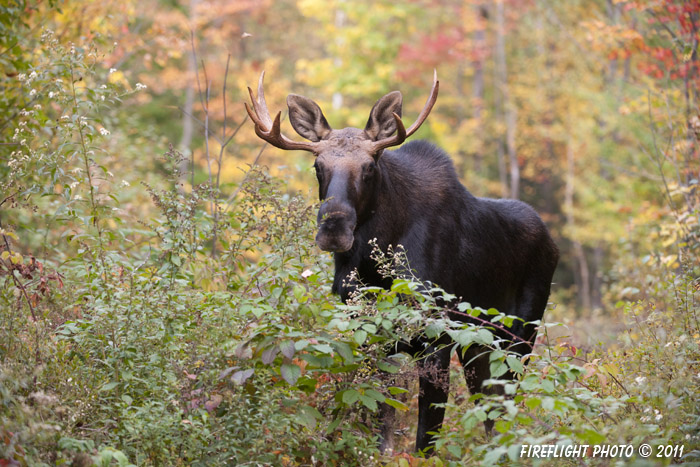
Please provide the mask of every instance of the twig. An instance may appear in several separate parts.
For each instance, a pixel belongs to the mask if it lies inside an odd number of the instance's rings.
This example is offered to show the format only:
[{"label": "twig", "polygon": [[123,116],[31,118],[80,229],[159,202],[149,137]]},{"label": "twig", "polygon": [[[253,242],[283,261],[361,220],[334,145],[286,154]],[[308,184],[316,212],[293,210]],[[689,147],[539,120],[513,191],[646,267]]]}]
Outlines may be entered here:
[{"label": "twig", "polygon": [[[189,113],[179,106],[175,107],[181,112],[194,120],[198,123],[200,124],[203,129],[206,128],[204,122],[203,122],[195,116],[193,114]],[[208,136],[214,138],[219,144],[223,144],[221,140],[214,132],[210,130]]]},{"label": "twig", "polygon": [[227,204],[222,213],[226,213],[231,206],[240,191],[249,174],[253,167],[257,165],[259,159],[266,148],[268,143],[266,141],[261,148],[253,162],[250,167],[246,172],[243,179],[234,192],[227,201]]},{"label": "twig", "polygon": [[[10,260],[10,266],[6,265],[5,260],[0,259],[0,261],[5,268],[7,268],[16,286],[21,292],[30,310],[34,322],[38,323],[37,315],[29,297],[25,286],[15,275],[15,268],[12,267],[12,263]],[[7,237],[3,232],[2,237],[7,251],[12,255],[12,250]],[[37,361],[39,361],[38,348],[39,350],[38,341],[38,331],[35,325],[35,333],[37,340],[37,356],[36,354]],[[2,223],[0,220],[0,229],[2,229]]]}]

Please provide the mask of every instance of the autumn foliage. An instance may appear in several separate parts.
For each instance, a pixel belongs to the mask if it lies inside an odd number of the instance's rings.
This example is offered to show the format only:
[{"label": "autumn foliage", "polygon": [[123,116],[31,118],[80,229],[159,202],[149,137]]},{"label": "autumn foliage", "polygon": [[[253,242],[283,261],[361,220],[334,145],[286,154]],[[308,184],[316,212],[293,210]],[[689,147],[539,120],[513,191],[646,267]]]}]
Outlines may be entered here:
[{"label": "autumn foliage", "polygon": [[[426,465],[521,464],[521,444],[639,444],[684,446],[682,455],[653,459],[660,464],[699,460],[699,423],[700,177],[700,3],[688,0],[406,0],[329,0],[47,1],[13,0],[0,7],[0,465]],[[477,196],[520,198],[537,208],[562,251],[548,310],[529,366],[507,352],[485,327],[463,326],[440,319],[440,309],[415,277],[396,277],[391,290],[371,290],[347,306],[330,294],[331,258],[314,247],[316,188],[309,154],[278,151],[257,139],[242,103],[264,69],[269,109],[283,111],[284,134],[294,134],[285,117],[287,93],[303,94],[319,102],[333,127],[364,127],[372,102],[391,90],[403,91],[403,120],[410,125],[422,109],[435,68],[441,81],[438,103],[414,139],[427,138],[449,152],[464,184]],[[411,451],[415,417],[415,367],[408,357],[385,355],[390,343],[418,331],[434,337],[449,332],[460,350],[474,343],[492,347],[491,375],[517,374],[516,381],[503,385],[508,397],[472,395],[461,385],[447,404],[447,419],[434,456],[428,460]],[[399,439],[395,453],[378,453],[373,414],[383,402],[397,408]],[[506,328],[511,319],[496,310],[476,310],[462,303],[458,311]],[[493,436],[485,436],[482,421],[495,418]]]}]

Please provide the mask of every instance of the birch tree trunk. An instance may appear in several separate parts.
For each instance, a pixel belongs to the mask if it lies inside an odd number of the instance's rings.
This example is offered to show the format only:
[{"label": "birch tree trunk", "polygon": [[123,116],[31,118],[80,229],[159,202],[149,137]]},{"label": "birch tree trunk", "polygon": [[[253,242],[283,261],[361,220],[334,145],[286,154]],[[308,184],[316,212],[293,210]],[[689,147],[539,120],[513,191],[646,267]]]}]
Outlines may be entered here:
[{"label": "birch tree trunk", "polygon": [[[519,196],[520,171],[517,159],[515,142],[516,138],[516,112],[510,96],[507,79],[507,70],[505,44],[505,23],[504,0],[497,0],[496,5],[496,81],[498,89],[497,95],[500,95],[500,107],[502,119],[506,127],[504,140],[499,146],[499,173],[504,197],[510,196],[516,200]],[[508,177],[505,158],[506,151],[508,156],[510,180],[510,185],[508,185]]]},{"label": "birch tree trunk", "polygon": [[[191,186],[194,186],[194,165],[193,152],[191,147],[194,129],[194,122],[191,116],[193,113],[195,92],[194,87],[194,78],[196,71],[195,55],[191,52],[187,65],[185,96],[185,101],[183,107],[182,133],[179,148],[180,152],[185,156],[180,164],[180,183],[177,190],[184,191],[184,185],[187,180],[187,174],[189,171],[191,176],[190,180]],[[190,22],[194,28],[196,5],[198,0],[190,0],[189,9],[189,14]]]}]

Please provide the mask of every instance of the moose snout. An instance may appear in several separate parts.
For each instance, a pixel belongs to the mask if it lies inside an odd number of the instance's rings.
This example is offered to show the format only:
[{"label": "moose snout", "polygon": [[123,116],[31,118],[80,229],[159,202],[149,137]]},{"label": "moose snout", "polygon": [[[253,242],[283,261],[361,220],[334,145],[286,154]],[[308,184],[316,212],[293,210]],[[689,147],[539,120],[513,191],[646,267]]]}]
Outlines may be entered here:
[{"label": "moose snout", "polygon": [[319,216],[319,230],[316,239],[316,243],[322,250],[332,252],[344,252],[350,250],[354,241],[354,231],[356,223],[356,216],[352,213],[341,211],[333,211]]}]

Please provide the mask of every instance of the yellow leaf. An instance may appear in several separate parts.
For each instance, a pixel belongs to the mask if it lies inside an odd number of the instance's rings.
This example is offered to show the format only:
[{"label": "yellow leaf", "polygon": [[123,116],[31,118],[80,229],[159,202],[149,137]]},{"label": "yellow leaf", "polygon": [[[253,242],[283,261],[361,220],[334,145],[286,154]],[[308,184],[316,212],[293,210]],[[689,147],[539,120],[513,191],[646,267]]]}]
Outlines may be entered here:
[{"label": "yellow leaf", "polygon": [[614,376],[618,375],[619,371],[616,366],[610,363],[602,365],[604,366],[602,367],[609,372],[607,373],[609,373]]}]

